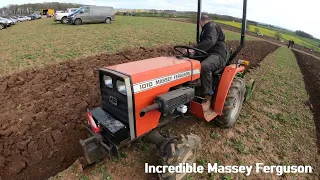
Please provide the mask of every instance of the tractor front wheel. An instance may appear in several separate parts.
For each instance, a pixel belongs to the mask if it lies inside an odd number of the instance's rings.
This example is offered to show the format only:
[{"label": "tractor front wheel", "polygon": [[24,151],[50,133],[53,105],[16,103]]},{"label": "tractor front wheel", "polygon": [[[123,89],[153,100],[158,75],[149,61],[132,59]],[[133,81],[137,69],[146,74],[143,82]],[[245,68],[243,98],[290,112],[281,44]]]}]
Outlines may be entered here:
[{"label": "tractor front wheel", "polygon": [[[160,151],[165,152],[166,155],[162,157],[162,161],[163,165],[170,166],[178,166],[180,163],[184,165],[188,164],[191,167],[196,160],[199,148],[201,147],[201,139],[197,135],[191,134],[186,136],[186,139],[182,134],[181,138],[177,141],[171,143],[165,144],[167,145],[163,147],[165,148]],[[167,173],[158,174],[159,179],[162,180],[181,180],[186,178],[187,174],[185,173],[173,173],[165,172]]]},{"label": "tractor front wheel", "polygon": [[235,77],[233,81],[229,90],[228,93],[224,106],[223,110],[223,114],[222,116],[217,118],[216,122],[218,126],[226,128],[229,128],[233,126],[238,118],[243,105],[244,97],[246,89],[245,84],[245,79]]}]

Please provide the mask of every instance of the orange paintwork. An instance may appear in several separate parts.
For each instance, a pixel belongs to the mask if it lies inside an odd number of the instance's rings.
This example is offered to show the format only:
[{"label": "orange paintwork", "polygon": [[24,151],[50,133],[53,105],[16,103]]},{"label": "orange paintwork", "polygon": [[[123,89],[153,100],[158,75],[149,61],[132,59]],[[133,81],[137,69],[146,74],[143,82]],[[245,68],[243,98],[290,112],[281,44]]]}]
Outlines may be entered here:
[{"label": "orange paintwork", "polygon": [[[132,86],[142,82],[149,81],[153,79],[191,70],[191,64],[194,70],[197,69],[201,72],[201,65],[199,61],[185,58],[184,59],[180,59],[173,57],[158,57],[149,59],[121,64],[107,67],[108,68],[131,76]],[[161,113],[156,110],[146,113],[144,117],[140,117],[141,110],[152,104],[156,97],[169,91],[170,88],[184,83],[193,80],[200,78],[200,74],[193,74],[192,79],[191,76],[186,77],[157,86],[142,92],[134,93],[135,119],[136,133],[136,137],[138,137],[157,127],[160,119]],[[222,115],[222,112],[226,97],[233,79],[238,72],[244,71],[245,67],[241,66],[237,67],[233,64],[226,67],[222,75],[218,89],[215,102],[212,103],[213,112],[208,115],[204,114],[201,104],[196,102],[191,102],[191,111],[196,117],[210,121],[218,115]]]},{"label": "orange paintwork", "polygon": [[195,101],[191,101],[190,110],[193,115],[199,118],[207,121],[208,122],[209,122],[215,118],[218,114],[212,110],[211,109],[205,112],[204,113],[202,104]]},{"label": "orange paintwork", "polygon": [[237,65],[234,64],[230,65],[225,68],[221,78],[216,96],[216,98],[214,102],[212,102],[212,108],[213,112],[209,112],[209,113],[203,111],[201,103],[200,103],[193,101],[191,103],[191,112],[197,117],[206,120],[207,122],[212,121],[217,115],[221,116],[226,98],[230,87],[233,80],[236,74],[240,72],[244,71],[245,67],[243,66],[236,67],[236,66]]},{"label": "orange paintwork", "polygon": [[216,96],[216,98],[214,104],[212,104],[212,107],[216,113],[220,116],[222,115],[222,113],[224,105],[229,89],[234,78],[236,74],[245,70],[245,67],[243,66],[236,67],[236,65],[235,64],[231,64],[225,68],[221,78],[220,81]]},{"label": "orange paintwork", "polygon": [[[201,65],[199,61],[185,58],[183,59],[178,59],[174,57],[158,57],[156,58],[148,59],[139,61],[131,62],[108,67],[106,68],[111,69],[130,75],[132,80],[133,85],[146,81],[165,76],[191,70],[191,62],[194,69],[199,69],[200,72]],[[183,78],[155,87],[151,89],[134,94],[135,117],[136,135],[138,137],[148,132],[154,128],[158,126],[159,121],[161,113],[156,110],[146,113],[144,117],[140,117],[140,113],[142,109],[152,104],[156,97],[161,94],[168,92],[171,87],[176,86],[182,84],[191,80],[191,76]],[[192,77],[192,81],[200,78],[200,74],[194,74]]]}]

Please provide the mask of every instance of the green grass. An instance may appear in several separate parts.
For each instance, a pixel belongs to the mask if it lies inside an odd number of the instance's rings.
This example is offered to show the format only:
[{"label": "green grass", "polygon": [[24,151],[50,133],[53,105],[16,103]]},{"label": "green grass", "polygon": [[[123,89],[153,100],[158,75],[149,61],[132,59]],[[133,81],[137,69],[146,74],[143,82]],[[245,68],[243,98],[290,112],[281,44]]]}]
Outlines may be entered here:
[{"label": "green grass", "polygon": [[[0,41],[5,43],[0,48],[1,56],[0,67],[1,75],[11,73],[15,71],[20,71],[27,67],[43,66],[49,64],[61,61],[75,59],[87,56],[104,53],[113,53],[127,48],[140,46],[147,47],[162,45],[187,44],[190,42],[195,42],[195,32],[196,26],[193,24],[167,20],[158,18],[132,17],[117,16],[116,21],[111,24],[93,24],[77,26],[71,25],[64,25],[57,22],[53,22],[53,19],[44,19],[28,22],[20,23],[14,26],[1,31]],[[239,40],[241,36],[237,33],[226,31],[227,40]]]},{"label": "green grass", "polygon": [[[282,36],[282,39],[286,41],[293,40],[297,44],[320,51],[320,48],[318,47],[320,43],[320,41],[319,41],[312,39],[305,38],[297,36],[294,32],[291,32],[283,30],[278,30],[274,28],[268,28],[263,26],[259,26],[249,25],[249,31],[255,33],[255,29],[258,28],[260,33],[261,33],[266,36],[273,37],[275,37],[275,35],[277,31],[281,32]],[[241,28],[241,23],[237,22],[226,21],[220,20],[215,20],[216,22],[239,28]]]}]

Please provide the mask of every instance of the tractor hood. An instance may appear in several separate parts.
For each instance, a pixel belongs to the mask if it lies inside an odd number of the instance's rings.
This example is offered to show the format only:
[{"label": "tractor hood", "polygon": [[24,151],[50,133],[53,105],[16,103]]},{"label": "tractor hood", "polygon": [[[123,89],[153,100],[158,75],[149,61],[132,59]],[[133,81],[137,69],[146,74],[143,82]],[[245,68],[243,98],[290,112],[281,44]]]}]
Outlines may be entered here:
[{"label": "tractor hood", "polygon": [[200,68],[201,66],[199,61],[186,58],[166,57],[158,57],[154,58],[137,61],[106,67],[106,69],[113,70],[130,76],[133,84],[141,83],[147,81],[149,82],[153,80],[170,81],[175,79],[179,79],[189,77],[191,81],[191,75],[200,74]]}]

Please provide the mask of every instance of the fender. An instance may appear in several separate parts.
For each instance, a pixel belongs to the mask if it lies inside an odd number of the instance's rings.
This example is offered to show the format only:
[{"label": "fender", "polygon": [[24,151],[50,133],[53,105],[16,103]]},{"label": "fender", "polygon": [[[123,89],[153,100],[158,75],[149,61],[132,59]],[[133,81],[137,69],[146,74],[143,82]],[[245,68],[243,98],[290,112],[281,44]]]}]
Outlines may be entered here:
[{"label": "fender", "polygon": [[220,117],[222,114],[222,110],[223,112],[224,105],[228,92],[233,80],[237,73],[241,72],[245,70],[245,67],[243,66],[238,66],[238,68],[236,64],[232,64],[228,66],[224,69],[221,79],[220,80],[220,81],[217,92],[215,102],[216,103],[212,104],[214,112],[218,114]]}]

